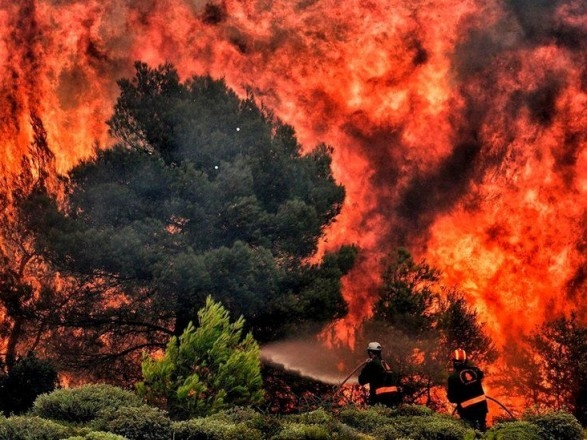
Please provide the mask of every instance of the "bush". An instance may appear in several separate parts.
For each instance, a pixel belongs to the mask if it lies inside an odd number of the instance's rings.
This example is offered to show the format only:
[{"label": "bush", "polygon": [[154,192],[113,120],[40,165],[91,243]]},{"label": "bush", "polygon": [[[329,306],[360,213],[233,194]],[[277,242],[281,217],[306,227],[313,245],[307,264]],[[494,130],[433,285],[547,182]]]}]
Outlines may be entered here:
[{"label": "bush", "polygon": [[118,434],[132,440],[167,440],[172,437],[171,421],[165,412],[161,410],[147,405],[137,407],[120,407],[116,409],[103,410],[93,424],[96,430],[105,431]]},{"label": "bush", "polygon": [[133,393],[114,386],[103,384],[93,384],[67,389],[60,389],[48,394],[39,396],[34,403],[31,414],[44,418],[54,420],[80,424],[89,422],[97,418],[101,411],[107,409],[116,409],[120,407],[138,406],[142,405],[140,398]]},{"label": "bush", "polygon": [[116,434],[105,432],[93,431],[88,433],[84,436],[80,436],[70,437],[64,440],[128,440],[127,438]]},{"label": "bush", "polygon": [[[327,411],[322,408],[316,410],[300,414],[291,414],[282,418],[283,426],[290,425],[318,426],[321,428],[316,431],[310,430],[308,435],[315,435],[320,436],[323,429],[328,435],[328,439],[347,440],[358,440],[366,436],[358,432],[359,430],[343,423],[334,417],[332,413]],[[285,433],[289,432],[290,428],[282,428],[273,434],[278,438],[282,438]]]},{"label": "bush", "polygon": [[57,440],[65,438],[70,434],[69,429],[52,421],[42,419],[38,417],[24,416],[14,416],[9,418],[0,417],[0,440]]},{"label": "bush", "polygon": [[381,426],[373,431],[373,435],[374,433],[375,438],[383,440],[395,440],[401,437],[401,433],[391,424]]},{"label": "bush", "polygon": [[431,409],[425,406],[421,405],[409,404],[404,404],[406,405],[401,405],[391,410],[391,416],[433,416],[437,414]]},{"label": "bush", "polygon": [[566,412],[558,411],[539,415],[527,416],[526,420],[538,427],[539,433],[542,439],[547,440],[579,440],[583,439],[583,432],[581,424],[578,421],[572,414]]},{"label": "bush", "polygon": [[324,410],[322,407],[313,411],[297,414],[288,415],[287,420],[294,423],[300,423],[309,425],[314,424],[326,424],[332,421],[333,419],[332,415]]},{"label": "bush", "polygon": [[307,425],[299,423],[287,423],[282,426],[282,430],[271,439],[274,440],[327,440],[332,439],[328,431],[325,427],[318,425]]},{"label": "bush", "polygon": [[339,417],[342,422],[362,432],[372,433],[379,429],[383,426],[391,424],[387,411],[381,409],[376,407],[372,407],[365,410],[355,408],[343,409],[340,413]]},{"label": "bush", "polygon": [[529,422],[525,421],[509,421],[511,422],[498,423],[488,430],[485,435],[487,440],[540,440],[541,438],[537,427]]},{"label": "bush", "polygon": [[461,421],[445,416],[437,415],[432,416],[418,417],[407,417],[403,416],[392,419],[392,424],[403,436],[408,436],[422,440],[461,440],[469,434],[474,435],[474,431],[470,428],[466,427]]},{"label": "bush", "polygon": [[243,424],[250,428],[257,430],[268,436],[270,436],[278,432],[281,427],[278,418],[270,415],[263,414],[249,407],[236,407],[219,412],[207,417],[208,420],[218,420],[230,424]]},{"label": "bush", "polygon": [[175,440],[260,440],[265,438],[260,430],[251,427],[244,423],[232,423],[229,421],[211,417],[206,418],[197,418],[186,421],[176,422],[172,425]]},{"label": "bush", "polygon": [[208,296],[204,307],[198,311],[198,327],[190,322],[179,338],[172,337],[167,346],[164,356],[157,359],[145,356],[142,365],[144,381],[137,384],[137,390],[140,396],[145,398],[147,403],[165,406],[175,419],[187,419],[194,417],[209,415],[234,406],[245,406],[262,403],[264,398],[263,384],[260,366],[260,348],[251,333],[243,334],[245,321],[242,317],[231,323],[228,310],[220,303]]},{"label": "bush", "polygon": [[58,383],[58,375],[56,370],[52,364],[48,361],[39,359],[32,354],[24,358],[18,360],[8,374],[0,379],[0,409],[5,415],[14,414],[19,415],[24,413],[32,407],[35,400],[39,395],[53,391]]}]

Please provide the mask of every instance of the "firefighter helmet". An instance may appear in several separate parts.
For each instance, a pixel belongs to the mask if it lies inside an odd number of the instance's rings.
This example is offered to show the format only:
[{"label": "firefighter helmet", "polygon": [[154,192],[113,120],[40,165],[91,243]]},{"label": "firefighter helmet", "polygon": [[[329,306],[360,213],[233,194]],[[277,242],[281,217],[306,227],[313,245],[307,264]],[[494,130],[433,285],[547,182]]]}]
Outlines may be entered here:
[{"label": "firefighter helmet", "polygon": [[458,362],[465,362],[467,359],[467,355],[464,349],[459,348],[453,351],[453,361]]},{"label": "firefighter helmet", "polygon": [[370,342],[368,345],[367,351],[370,352],[381,352],[382,348],[380,344],[377,342]]}]

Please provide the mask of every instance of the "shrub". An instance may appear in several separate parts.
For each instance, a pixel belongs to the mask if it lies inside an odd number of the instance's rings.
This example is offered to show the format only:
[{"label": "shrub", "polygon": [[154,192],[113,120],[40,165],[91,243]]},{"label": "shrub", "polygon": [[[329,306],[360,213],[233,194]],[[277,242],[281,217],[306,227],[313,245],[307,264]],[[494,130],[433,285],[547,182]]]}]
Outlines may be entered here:
[{"label": "shrub", "polygon": [[541,438],[537,427],[529,422],[525,421],[511,421],[497,424],[487,431],[485,435],[487,440],[540,440]]},{"label": "shrub", "polygon": [[180,337],[172,337],[162,358],[154,359],[145,355],[142,365],[144,381],[137,384],[137,391],[149,404],[164,405],[176,420],[207,415],[235,406],[243,406],[263,403],[264,394],[260,365],[260,348],[251,333],[243,334],[245,322],[242,317],[231,323],[229,312],[221,303],[213,301],[209,295],[204,307],[198,311],[199,326],[190,322]]},{"label": "shrub", "polygon": [[326,412],[322,407],[313,411],[297,414],[288,415],[287,420],[291,422],[295,422],[309,425],[314,424],[325,424],[329,422],[333,419],[331,414]]},{"label": "shrub", "polygon": [[391,422],[386,412],[376,407],[372,407],[366,410],[362,410],[355,408],[343,409],[340,413],[339,417],[342,422],[362,432],[371,433],[382,427],[382,426],[390,424]]},{"label": "shrub", "polygon": [[98,418],[94,421],[93,425],[96,430],[111,432],[121,435],[131,440],[168,440],[172,435],[171,421],[165,412],[161,410],[147,405],[137,407],[120,407],[116,409],[103,410]]},{"label": "shrub", "polygon": [[105,432],[93,431],[88,433],[84,436],[80,436],[70,437],[64,440],[128,440],[127,438],[116,434]]},{"label": "shrub", "polygon": [[[295,414],[288,415],[282,418],[284,425],[295,425],[318,426],[321,428],[318,432],[326,431],[331,439],[344,440],[355,440],[366,437],[358,431],[359,430],[352,427],[341,422],[337,419],[333,417],[332,413],[328,412],[322,408],[316,410],[300,414]],[[280,438],[288,432],[286,428],[284,433],[282,427],[282,431],[278,431],[273,434]],[[308,435],[320,435],[313,431]]]},{"label": "shrub", "polygon": [[138,406],[142,405],[140,398],[133,393],[114,386],[103,384],[92,384],[73,388],[56,390],[52,393],[39,396],[34,403],[32,410],[32,414],[43,418],[60,421],[75,423],[85,423],[96,419],[101,411],[105,409],[116,409],[123,406]]},{"label": "shrub", "polygon": [[329,434],[328,430],[324,427],[319,425],[307,425],[299,423],[287,423],[282,426],[282,428],[280,432],[271,439],[274,440],[328,440],[332,438]]},{"label": "shrub", "polygon": [[280,427],[280,422],[277,417],[263,414],[249,407],[234,407],[209,416],[207,419],[223,421],[230,424],[243,424],[251,428],[258,430],[268,436],[272,435],[279,431]]},{"label": "shrub", "polygon": [[539,415],[527,416],[526,420],[538,427],[539,433],[542,439],[547,440],[579,440],[583,439],[582,427],[574,415],[566,412],[558,411]]},{"label": "shrub", "polygon": [[208,416],[209,419],[226,421],[232,423],[247,423],[253,425],[259,423],[264,417],[264,415],[252,408],[248,407],[233,407]]},{"label": "shrub", "polygon": [[231,423],[230,421],[209,417],[207,418],[197,418],[186,421],[176,422],[172,425],[175,440],[260,440],[265,438],[261,431],[246,425],[246,423]]},{"label": "shrub", "polygon": [[412,417],[400,416],[392,419],[392,424],[402,435],[416,438],[420,440],[461,440],[466,437],[468,433],[474,434],[473,430],[467,427],[459,420],[440,415],[434,415],[422,417]]},{"label": "shrub", "polygon": [[404,404],[406,405],[401,405],[391,410],[391,416],[432,416],[436,414],[433,410],[425,406],[421,405],[409,404]]},{"label": "shrub", "polygon": [[8,374],[0,379],[0,387],[2,391],[0,394],[0,409],[5,415],[12,414],[20,415],[29,410],[32,406],[37,396],[54,390],[58,382],[58,375],[56,370],[52,364],[48,361],[37,358],[32,354],[24,358],[18,360]]},{"label": "shrub", "polygon": [[0,440],[57,440],[65,438],[70,434],[68,428],[51,421],[42,419],[34,416],[15,416],[8,418],[0,417]]},{"label": "shrub", "polygon": [[401,437],[401,433],[391,424],[381,426],[373,431],[373,435],[374,433],[375,438],[383,440],[395,440]]}]

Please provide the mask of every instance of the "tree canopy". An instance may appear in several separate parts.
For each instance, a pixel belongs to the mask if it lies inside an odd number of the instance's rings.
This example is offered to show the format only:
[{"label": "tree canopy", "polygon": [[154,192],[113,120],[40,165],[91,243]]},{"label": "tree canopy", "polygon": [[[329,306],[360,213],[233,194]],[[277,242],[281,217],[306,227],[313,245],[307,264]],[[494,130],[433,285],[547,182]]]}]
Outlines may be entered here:
[{"label": "tree canopy", "polygon": [[[161,346],[170,335],[180,336],[209,295],[214,295],[233,315],[243,316],[259,341],[271,340],[285,334],[292,325],[317,325],[345,315],[347,306],[340,293],[340,279],[352,266],[357,249],[349,245],[325,256],[321,262],[309,262],[325,229],[339,214],[345,194],[330,172],[332,147],[322,144],[304,154],[292,128],[277,119],[250,95],[242,100],[220,80],[196,76],[181,83],[177,71],[169,64],[154,68],[136,62],[136,77],[119,81],[121,92],[108,126],[118,143],[75,167],[68,175],[68,192],[64,206],[45,194],[36,193],[24,210],[29,226],[38,232],[37,247],[62,275],[76,280],[68,295],[69,301],[62,315],[65,330],[60,331],[68,352],[94,366],[101,354],[124,355],[150,344]],[[92,342],[83,348],[72,336],[80,327]]]}]

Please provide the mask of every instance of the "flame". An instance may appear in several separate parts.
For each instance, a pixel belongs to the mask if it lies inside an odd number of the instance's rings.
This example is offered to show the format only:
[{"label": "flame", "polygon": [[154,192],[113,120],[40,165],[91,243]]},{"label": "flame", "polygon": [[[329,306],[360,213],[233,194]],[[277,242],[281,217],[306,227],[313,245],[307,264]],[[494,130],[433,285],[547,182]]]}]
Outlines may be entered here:
[{"label": "flame", "polygon": [[0,1],[0,48],[2,83],[0,90],[0,142],[5,155],[0,170],[8,184],[19,171],[21,157],[28,154],[33,134],[28,120],[33,113],[41,118],[60,174],[112,142],[105,126],[118,92],[115,80],[133,75],[132,64],[137,59],[155,65],[171,61],[183,77],[206,74],[223,79],[240,94],[251,86],[258,99],[296,129],[300,141],[307,149],[322,141],[334,146],[333,167],[335,176],[345,187],[348,195],[340,217],[326,232],[319,254],[352,241],[364,250],[359,266],[343,280],[344,294],[350,306],[349,317],[331,326],[330,343],[345,341],[352,346],[356,325],[371,313],[369,307],[377,283],[381,256],[401,244],[445,273],[445,283],[460,285],[485,319],[498,343],[528,331],[548,317],[576,308],[585,300],[587,223],[587,182],[586,5],[579,0],[546,2],[460,0],[419,1],[309,0],[241,1],[165,0],[144,3],[121,0],[56,1],[51,0]]}]

